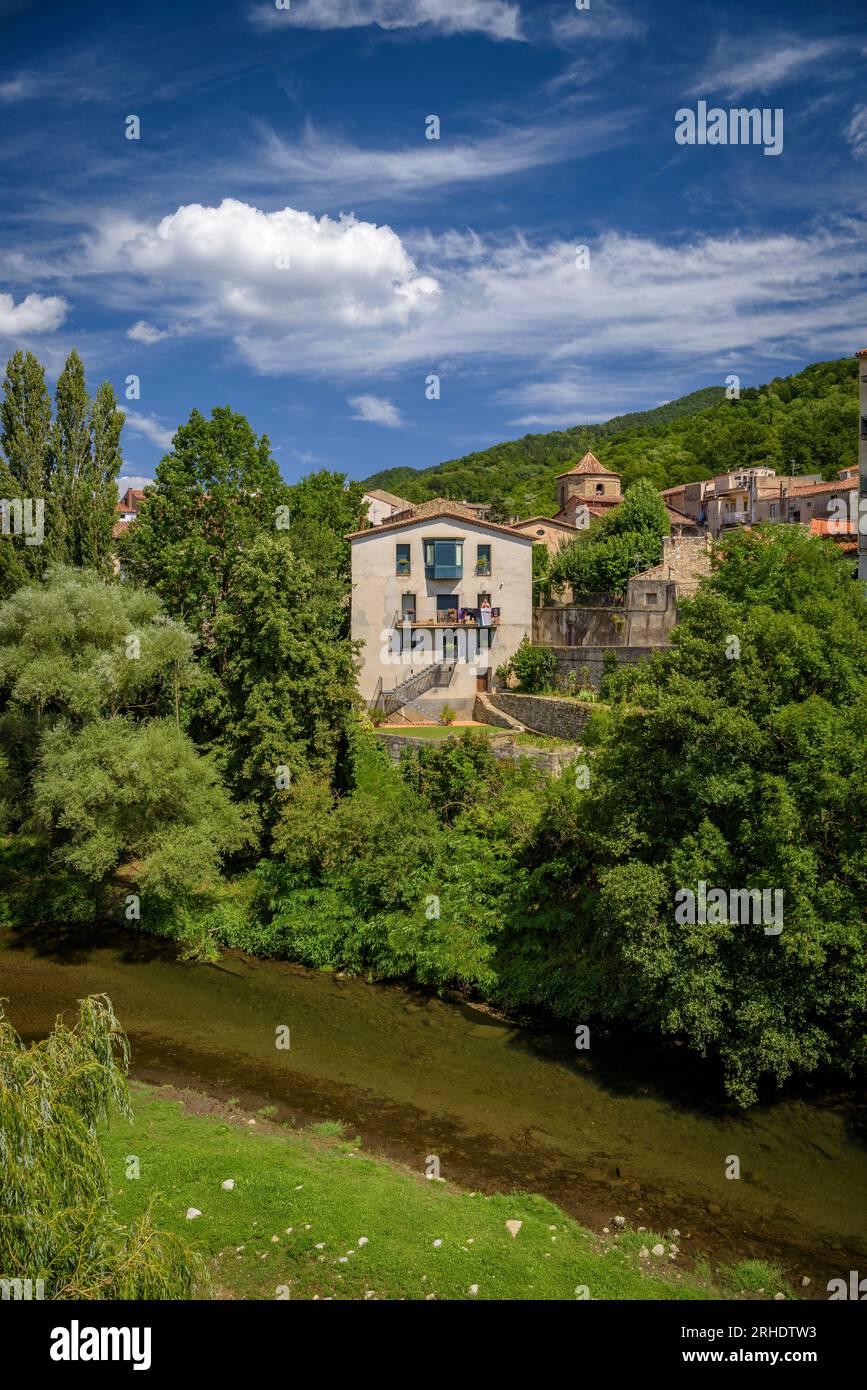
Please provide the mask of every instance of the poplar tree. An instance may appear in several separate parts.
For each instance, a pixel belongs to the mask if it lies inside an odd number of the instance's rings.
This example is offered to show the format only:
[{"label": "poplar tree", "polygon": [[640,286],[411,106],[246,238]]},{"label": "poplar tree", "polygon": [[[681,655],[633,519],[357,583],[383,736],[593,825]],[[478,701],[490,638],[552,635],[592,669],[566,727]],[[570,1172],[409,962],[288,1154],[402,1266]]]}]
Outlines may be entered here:
[{"label": "poplar tree", "polygon": [[43,572],[48,556],[51,458],[50,454],[51,412],[50,398],[45,383],[44,369],[33,354],[17,351],[9,361],[3,385],[4,393],[0,408],[0,497],[6,501],[14,498],[29,502],[35,516],[37,501],[43,500],[45,537],[43,544],[25,545],[23,538],[4,535],[0,540],[0,593],[9,593]]}]

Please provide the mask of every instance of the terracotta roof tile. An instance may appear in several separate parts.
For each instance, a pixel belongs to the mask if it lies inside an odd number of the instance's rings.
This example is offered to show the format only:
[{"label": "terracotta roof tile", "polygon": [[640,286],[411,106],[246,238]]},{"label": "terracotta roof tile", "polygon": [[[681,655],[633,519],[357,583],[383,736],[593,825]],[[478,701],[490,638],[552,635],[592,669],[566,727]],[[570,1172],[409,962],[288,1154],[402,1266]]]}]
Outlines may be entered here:
[{"label": "terracotta roof tile", "polygon": [[616,477],[622,476],[604,467],[589,450],[580,461],[569,470],[558,476],[558,478],[576,475],[594,475]]},{"label": "terracotta roof tile", "polygon": [[417,505],[406,511],[393,516],[379,525],[347,534],[344,538],[352,540],[371,535],[378,535],[385,531],[394,530],[439,516],[448,516],[454,519],[470,522],[479,527],[510,536],[514,539],[531,539],[513,531],[511,527],[479,518],[476,512],[450,499],[436,498]]}]

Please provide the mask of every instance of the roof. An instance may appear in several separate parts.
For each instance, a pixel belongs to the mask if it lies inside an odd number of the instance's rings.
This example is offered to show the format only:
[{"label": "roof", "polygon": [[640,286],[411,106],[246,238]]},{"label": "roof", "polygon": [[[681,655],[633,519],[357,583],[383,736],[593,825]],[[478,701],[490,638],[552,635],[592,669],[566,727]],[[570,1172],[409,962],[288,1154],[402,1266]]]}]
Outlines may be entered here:
[{"label": "roof", "polygon": [[813,534],[827,536],[850,535],[858,535],[855,520],[831,518],[812,518],[810,522],[810,529]]},{"label": "roof", "polygon": [[556,517],[549,517],[540,515],[531,517],[512,523],[511,529],[516,529],[533,524],[541,523],[570,531],[577,531],[581,529],[566,521],[560,520]]},{"label": "roof", "polygon": [[863,357],[867,356],[867,348],[856,351],[854,355],[857,357]]},{"label": "roof", "polygon": [[513,539],[529,541],[531,538],[515,532],[511,527],[480,518],[475,512],[450,499],[437,498],[414,506],[408,511],[392,517],[376,526],[349,533],[344,538],[350,541],[414,525],[421,521],[441,516],[446,516],[461,521],[470,522],[475,526],[509,536]]},{"label": "roof", "polygon": [[692,525],[698,526],[701,524],[696,519],[685,513],[666,504],[666,511],[670,521],[681,523],[686,522]]},{"label": "roof", "polygon": [[119,520],[112,526],[112,537],[118,537],[128,530],[131,523],[125,520]]},{"label": "roof", "polygon": [[852,485],[855,479],[845,479],[828,482],[824,482],[792,487],[787,493],[787,497],[807,497],[821,494],[825,492],[834,493],[853,491]]},{"label": "roof", "polygon": [[413,505],[407,500],[399,497],[385,490],[377,489],[369,489],[362,495],[366,498],[371,498],[397,507],[401,509],[405,509]]},{"label": "roof", "polygon": [[576,475],[594,475],[616,477],[622,476],[604,467],[589,450],[578,463],[563,474],[557,475],[558,478]]}]

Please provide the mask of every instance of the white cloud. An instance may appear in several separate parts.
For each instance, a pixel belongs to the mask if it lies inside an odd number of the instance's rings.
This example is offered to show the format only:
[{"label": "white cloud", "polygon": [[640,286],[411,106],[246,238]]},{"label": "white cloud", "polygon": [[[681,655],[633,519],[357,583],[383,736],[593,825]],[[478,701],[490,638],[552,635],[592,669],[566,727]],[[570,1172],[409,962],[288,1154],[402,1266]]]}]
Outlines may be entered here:
[{"label": "white cloud", "polygon": [[120,476],[116,479],[119,499],[125,493],[128,488],[141,489],[153,484],[153,478],[140,475],[129,475],[125,474]]},{"label": "white cloud", "polygon": [[125,409],[125,424],[127,429],[136,434],[143,436],[162,449],[167,450],[171,447],[174,431],[165,427],[154,415],[147,415]]},{"label": "white cloud", "polygon": [[283,187],[290,178],[294,189],[314,199],[325,195],[329,202],[374,196],[410,196],[440,188],[497,178],[566,160],[590,158],[621,138],[630,118],[625,112],[606,112],[545,126],[505,126],[476,139],[444,138],[440,141],[426,141],[421,123],[413,142],[392,150],[354,144],[308,125],[297,140],[285,141],[269,128],[264,129],[255,156],[237,173],[260,182],[265,177],[277,178]]},{"label": "white cloud", "polygon": [[[728,353],[787,357],[847,352],[852,324],[867,319],[867,245],[862,224],[852,220],[807,234],[723,234],[668,242],[610,232],[590,240],[590,268],[576,269],[575,245],[564,241],[532,242],[519,235],[483,236],[475,232],[420,233],[404,242],[394,229],[349,217],[320,218],[288,208],[270,214],[228,199],[218,207],[185,206],[156,224],[118,234],[110,227],[86,252],[91,276],[100,268],[115,301],[124,291],[129,270],[151,287],[155,322],[186,321],[188,332],[228,340],[254,369],[271,375],[325,375],[343,380],[417,364],[431,371],[446,360],[531,360],[535,375],[556,379],[606,354],[643,355],[658,363],[717,363]],[[537,400],[527,395],[515,404],[559,414],[573,405],[572,398]]]},{"label": "white cloud", "polygon": [[867,106],[861,105],[854,110],[850,121],[846,129],[846,138],[852,150],[854,157],[861,159],[867,158]]},{"label": "white cloud", "polygon": [[8,337],[29,333],[51,332],[58,328],[65,318],[69,308],[68,302],[60,296],[45,296],[35,293],[30,293],[16,305],[11,294],[0,293],[0,335]]},{"label": "white cloud", "polygon": [[183,206],[152,228],[134,232],[126,239],[106,235],[105,269],[119,269],[125,264],[169,287],[199,296],[199,316],[216,324],[233,325],[240,331],[256,326],[276,334],[325,335],[404,326],[438,296],[438,285],[432,277],[420,275],[398,236],[390,228],[343,216],[336,220],[286,208],[269,214],[236,200],[226,199],[216,208],[195,204]]},{"label": "white cloud", "polygon": [[728,98],[737,98],[749,91],[766,93],[787,81],[803,70],[841,50],[842,42],[835,40],[804,40],[791,36],[772,40],[758,52],[754,43],[743,41],[735,47],[729,38],[719,41],[710,65],[702,77],[690,90],[691,95],[718,91]]},{"label": "white cloud", "polygon": [[23,73],[0,84],[0,102],[9,103],[32,98],[38,94],[39,85],[36,79],[31,75]]},{"label": "white cloud", "polygon": [[147,344],[155,343],[170,336],[169,331],[159,329],[144,320],[139,320],[126,331],[126,336],[132,340]]},{"label": "white cloud", "polygon": [[387,399],[368,394],[363,394],[349,399],[349,404],[354,407],[355,412],[352,418],[369,423],[376,424],[392,428],[398,428],[404,426],[404,421],[398,409]]},{"label": "white cloud", "polygon": [[427,26],[445,35],[478,32],[495,39],[520,39],[519,25],[520,13],[518,5],[502,0],[292,0],[290,8],[278,10],[272,0],[268,3],[255,5],[250,12],[252,21],[262,27],[275,28],[284,24],[320,30],[376,26],[384,30],[406,29]]}]

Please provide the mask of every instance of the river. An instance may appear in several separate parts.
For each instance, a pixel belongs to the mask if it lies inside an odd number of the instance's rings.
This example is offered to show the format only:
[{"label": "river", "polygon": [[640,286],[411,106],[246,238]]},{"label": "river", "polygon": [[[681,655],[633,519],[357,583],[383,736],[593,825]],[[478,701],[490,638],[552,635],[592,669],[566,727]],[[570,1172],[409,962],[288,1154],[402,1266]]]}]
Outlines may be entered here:
[{"label": "river", "polygon": [[[106,992],[131,1039],[133,1076],[235,1098],[248,1109],[275,1104],[279,1117],[297,1123],[340,1117],[370,1152],[383,1152],[422,1171],[428,1155],[438,1155],[442,1176],[479,1191],[523,1189],[543,1193],[596,1230],[620,1213],[634,1226],[680,1230],[684,1255],[707,1254],[713,1261],[748,1256],[779,1259],[795,1283],[805,1274],[812,1280],[806,1296],[823,1296],[827,1278],[867,1271],[867,1147],[856,1126],[859,1114],[851,1097],[796,1095],[739,1115],[720,1104],[709,1069],[642,1041],[592,1032],[589,1052],[577,1052],[567,1030],[545,1032],[512,1025],[469,1006],[398,986],[373,985],[227,951],[218,965],[178,963],[174,947],[146,936],[96,937],[86,934],[19,938],[0,933],[0,990],[14,1026],[28,1039],[46,1035],[56,1015],[87,993]],[[739,1158],[741,1178],[726,1179],[727,1159]],[[274,1044],[279,1027],[291,1030],[288,1051]]]}]

